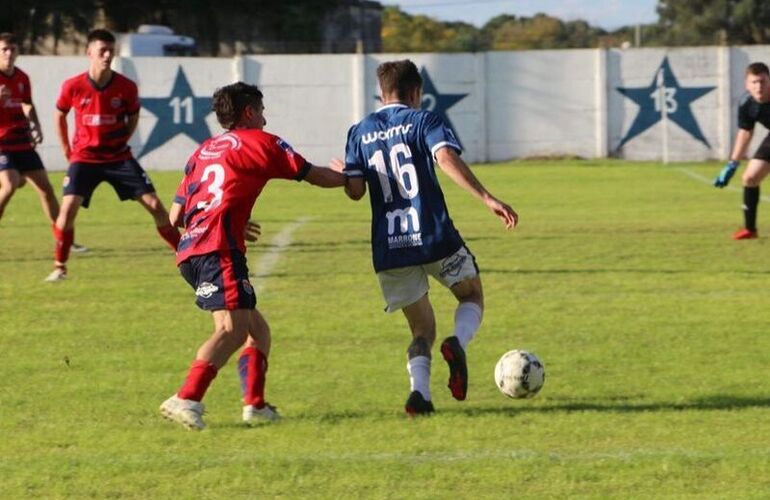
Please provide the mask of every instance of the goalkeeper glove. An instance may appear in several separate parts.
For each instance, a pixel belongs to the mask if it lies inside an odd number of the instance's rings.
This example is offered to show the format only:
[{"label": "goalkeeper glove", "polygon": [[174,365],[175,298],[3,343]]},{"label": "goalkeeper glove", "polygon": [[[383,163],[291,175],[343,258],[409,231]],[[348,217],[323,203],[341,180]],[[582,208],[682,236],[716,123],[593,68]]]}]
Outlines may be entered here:
[{"label": "goalkeeper glove", "polygon": [[731,160],[725,166],[714,181],[714,186],[720,188],[727,186],[730,180],[735,173],[739,165],[739,161]]}]

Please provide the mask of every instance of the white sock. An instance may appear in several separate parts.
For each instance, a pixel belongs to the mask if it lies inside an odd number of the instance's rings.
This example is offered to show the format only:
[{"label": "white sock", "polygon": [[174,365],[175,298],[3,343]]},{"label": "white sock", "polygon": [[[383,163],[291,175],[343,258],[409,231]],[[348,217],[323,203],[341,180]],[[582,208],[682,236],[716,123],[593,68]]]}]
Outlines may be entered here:
[{"label": "white sock", "polygon": [[408,360],[407,368],[410,378],[410,390],[413,391],[418,390],[422,395],[426,401],[431,401],[430,383],[431,359],[425,356],[417,356]]},{"label": "white sock", "polygon": [[464,351],[475,335],[482,321],[483,311],[481,307],[472,302],[463,302],[458,305],[455,314],[455,327],[454,334],[458,339]]}]

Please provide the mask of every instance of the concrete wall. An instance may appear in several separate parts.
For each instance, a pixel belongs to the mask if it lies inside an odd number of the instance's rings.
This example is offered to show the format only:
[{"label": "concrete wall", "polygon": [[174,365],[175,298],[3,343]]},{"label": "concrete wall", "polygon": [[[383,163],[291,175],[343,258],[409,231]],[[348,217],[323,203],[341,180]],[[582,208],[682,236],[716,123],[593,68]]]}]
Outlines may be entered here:
[{"label": "concrete wall", "polygon": [[[206,112],[215,88],[240,79],[260,86],[264,90],[268,130],[283,137],[314,163],[326,163],[331,156],[342,157],[348,126],[378,107],[375,69],[380,62],[409,57],[420,67],[426,82],[423,105],[445,116],[456,131],[469,161],[484,162],[540,155],[615,156],[642,160],[697,160],[727,157],[735,131],[737,105],[743,93],[743,72],[749,61],[770,61],[770,46],[662,49],[532,51],[465,54],[270,55],[230,58],[117,58],[113,67],[138,82],[143,105],[138,130],[130,144],[146,169],[180,169],[199,141],[220,131],[213,114]],[[31,75],[34,99],[44,127],[45,142],[38,148],[48,169],[66,169],[53,126],[54,105],[62,80],[86,70],[87,60],[82,57],[60,57],[22,56],[17,64]],[[759,124],[754,146],[766,133]]]}]

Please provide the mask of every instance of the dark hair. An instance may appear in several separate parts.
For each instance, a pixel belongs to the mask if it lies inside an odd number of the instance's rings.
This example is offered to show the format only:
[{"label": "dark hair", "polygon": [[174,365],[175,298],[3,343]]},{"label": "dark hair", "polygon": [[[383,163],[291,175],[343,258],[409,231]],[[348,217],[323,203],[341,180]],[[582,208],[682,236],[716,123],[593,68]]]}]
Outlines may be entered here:
[{"label": "dark hair", "polygon": [[87,34],[87,45],[95,41],[101,41],[107,43],[115,43],[116,40],[114,35],[109,31],[105,29],[94,29]]},{"label": "dark hair", "polygon": [[411,60],[406,59],[404,60],[381,63],[377,69],[377,75],[379,83],[383,96],[395,94],[400,99],[406,98],[409,92],[414,90],[422,88],[423,80],[416,66]]},{"label": "dark hair", "polygon": [[245,108],[249,105],[256,107],[261,103],[263,97],[262,93],[256,85],[250,85],[243,82],[238,82],[217,89],[213,95],[212,105],[212,109],[216,114],[217,120],[223,128],[230,130],[237,126]]},{"label": "dark hair", "polygon": [[756,76],[763,75],[770,75],[770,70],[767,65],[761,62],[754,62],[749,65],[746,70],[746,75],[752,75]]},{"label": "dark hair", "polygon": [[17,39],[15,35],[13,33],[7,32],[4,32],[0,33],[0,42],[5,42],[10,45],[18,45]]}]

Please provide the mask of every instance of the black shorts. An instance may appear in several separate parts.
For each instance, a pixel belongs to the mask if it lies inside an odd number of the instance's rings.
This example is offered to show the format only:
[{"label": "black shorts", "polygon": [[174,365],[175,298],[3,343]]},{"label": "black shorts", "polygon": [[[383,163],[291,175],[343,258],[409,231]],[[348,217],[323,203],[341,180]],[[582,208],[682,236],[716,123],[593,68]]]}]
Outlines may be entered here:
[{"label": "black shorts", "polygon": [[35,150],[25,150],[27,151],[4,152],[0,153],[0,170],[14,169],[21,173],[31,171],[40,170],[44,169],[43,163]]},{"label": "black shorts", "polygon": [[766,162],[770,162],[770,134],[768,134],[762,142],[761,142],[754,155],[753,158],[754,159],[762,160]]},{"label": "black shorts", "polygon": [[226,250],[202,255],[193,256],[182,262],[179,266],[180,273],[195,291],[197,306],[202,309],[210,311],[223,310],[252,309],[256,308],[256,298],[254,289],[249,281],[248,270],[245,257],[239,250]]},{"label": "black shorts", "polygon": [[138,198],[145,194],[154,193],[155,189],[150,179],[136,160],[131,158],[123,161],[108,163],[93,163],[75,162],[70,165],[63,182],[63,195],[75,195],[83,197],[82,207],[88,208],[94,189],[103,181],[110,183],[121,201]]}]

